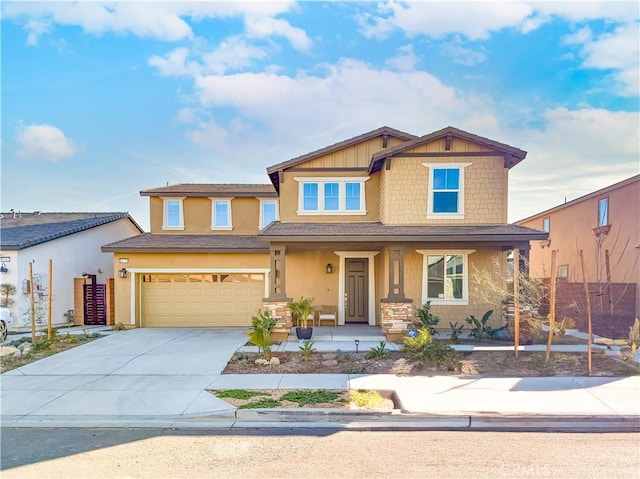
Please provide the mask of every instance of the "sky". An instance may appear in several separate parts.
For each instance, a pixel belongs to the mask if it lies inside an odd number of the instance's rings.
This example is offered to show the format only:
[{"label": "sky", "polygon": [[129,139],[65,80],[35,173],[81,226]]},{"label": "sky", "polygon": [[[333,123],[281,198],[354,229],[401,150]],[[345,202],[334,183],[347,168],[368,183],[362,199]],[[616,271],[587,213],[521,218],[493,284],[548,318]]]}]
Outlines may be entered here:
[{"label": "sky", "polygon": [[266,167],[386,125],[419,136],[451,126],[528,151],[527,159],[510,170],[509,221],[516,221],[634,175],[640,172],[640,10],[638,2],[246,2],[1,2],[1,211],[127,211],[147,230],[149,226],[148,198],[139,197],[139,190],[178,183],[268,183]]}]

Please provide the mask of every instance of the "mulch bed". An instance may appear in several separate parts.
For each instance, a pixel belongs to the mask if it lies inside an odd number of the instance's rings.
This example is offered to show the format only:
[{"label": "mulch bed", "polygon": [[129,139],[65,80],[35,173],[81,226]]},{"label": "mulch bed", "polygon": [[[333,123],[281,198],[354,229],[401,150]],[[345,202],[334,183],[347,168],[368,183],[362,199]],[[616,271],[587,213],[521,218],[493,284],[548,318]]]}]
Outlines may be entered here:
[{"label": "mulch bed", "polygon": [[[298,352],[277,352],[272,354],[280,360],[280,365],[257,365],[253,362],[261,356],[257,353],[236,353],[224,369],[223,374],[375,374],[422,375],[426,376],[445,375],[473,376],[478,375],[510,377],[557,376],[588,376],[587,353],[552,353],[550,361],[545,363],[545,352],[519,352],[519,358],[515,359],[513,352],[495,352],[478,351],[459,354],[462,372],[448,371],[444,368],[433,367],[412,363],[405,358],[403,352],[390,352],[385,359],[364,359],[365,353],[337,353],[336,364],[328,365],[324,362],[321,353],[315,353],[310,361],[304,361]],[[628,376],[640,374],[640,368],[637,364],[607,356],[600,352],[595,352],[592,356],[592,376]]]}]

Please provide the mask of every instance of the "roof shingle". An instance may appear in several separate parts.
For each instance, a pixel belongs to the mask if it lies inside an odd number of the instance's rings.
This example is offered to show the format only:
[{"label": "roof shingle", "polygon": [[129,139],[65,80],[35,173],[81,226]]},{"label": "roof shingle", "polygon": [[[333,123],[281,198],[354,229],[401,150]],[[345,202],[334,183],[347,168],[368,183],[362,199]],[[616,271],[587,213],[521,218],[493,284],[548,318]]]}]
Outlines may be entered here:
[{"label": "roof shingle", "polygon": [[109,244],[102,247],[102,252],[262,252],[269,253],[269,248],[268,242],[253,235],[225,235],[203,234],[157,234],[145,233],[145,234],[133,237]]},{"label": "roof shingle", "polygon": [[162,187],[147,189],[140,192],[140,196],[223,196],[246,197],[256,197],[260,196],[269,197],[273,197],[278,196],[272,184],[177,184]]}]

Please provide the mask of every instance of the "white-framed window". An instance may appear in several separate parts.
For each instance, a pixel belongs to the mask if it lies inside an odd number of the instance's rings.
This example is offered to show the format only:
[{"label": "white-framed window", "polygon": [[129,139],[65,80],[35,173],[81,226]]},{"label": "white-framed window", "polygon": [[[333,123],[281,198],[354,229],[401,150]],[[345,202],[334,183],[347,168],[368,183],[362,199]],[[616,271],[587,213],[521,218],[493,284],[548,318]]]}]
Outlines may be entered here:
[{"label": "white-framed window", "polygon": [[298,215],[366,215],[365,183],[370,177],[325,177],[321,178],[311,177],[296,177],[295,180],[299,182],[299,188]]},{"label": "white-framed window", "polygon": [[232,230],[232,215],[231,202],[232,198],[210,198],[212,201],[212,217],[211,230]]},{"label": "white-framed window", "polygon": [[547,217],[543,219],[543,223],[542,227],[543,231],[549,233],[550,231],[550,219],[551,218]]},{"label": "white-framed window", "polygon": [[433,305],[468,305],[469,299],[469,262],[467,257],[476,250],[417,250],[423,257],[422,298],[422,302],[430,301]]},{"label": "white-framed window", "polygon": [[162,230],[184,230],[184,216],[183,203],[184,197],[162,197],[163,203],[163,223]]},{"label": "white-framed window", "polygon": [[608,198],[606,197],[600,199],[598,203],[598,227],[603,227],[609,225],[608,214]]},{"label": "white-framed window", "polygon": [[279,220],[278,201],[274,199],[260,199],[260,224],[259,228],[262,229],[267,226],[271,223],[275,221]]},{"label": "white-framed window", "polygon": [[427,219],[464,219],[464,214],[465,197],[464,190],[464,169],[473,163],[423,163],[429,170],[427,210]]}]

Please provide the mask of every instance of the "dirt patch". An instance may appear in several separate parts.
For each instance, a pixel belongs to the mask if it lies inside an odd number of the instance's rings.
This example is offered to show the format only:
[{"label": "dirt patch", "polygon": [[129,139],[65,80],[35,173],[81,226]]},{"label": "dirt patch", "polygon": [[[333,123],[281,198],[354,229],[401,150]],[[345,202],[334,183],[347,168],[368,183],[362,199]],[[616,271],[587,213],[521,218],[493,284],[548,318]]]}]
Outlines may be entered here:
[{"label": "dirt patch", "polygon": [[[420,375],[428,376],[439,375],[451,375],[472,376],[476,375],[528,377],[539,376],[588,376],[588,362],[586,353],[552,353],[550,360],[545,362],[545,352],[519,352],[519,358],[515,359],[513,352],[497,352],[477,351],[459,354],[460,372],[450,371],[442,367],[430,367],[426,365],[413,363],[406,358],[402,352],[390,352],[385,359],[365,359],[365,353],[337,353],[334,360],[328,360],[319,353],[314,353],[310,360],[304,362],[299,352],[277,352],[273,355],[280,360],[280,365],[257,365],[253,362],[260,357],[257,353],[236,353],[231,359],[222,374],[375,374]],[[592,355],[592,376],[628,376],[640,374],[640,368],[637,364],[620,360],[597,352]]]}]

